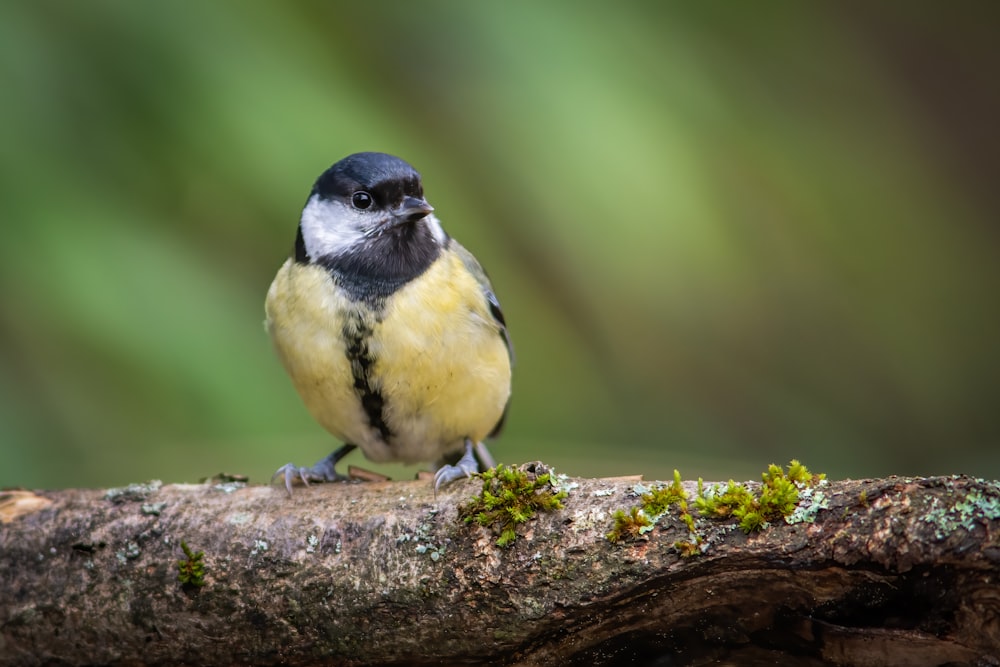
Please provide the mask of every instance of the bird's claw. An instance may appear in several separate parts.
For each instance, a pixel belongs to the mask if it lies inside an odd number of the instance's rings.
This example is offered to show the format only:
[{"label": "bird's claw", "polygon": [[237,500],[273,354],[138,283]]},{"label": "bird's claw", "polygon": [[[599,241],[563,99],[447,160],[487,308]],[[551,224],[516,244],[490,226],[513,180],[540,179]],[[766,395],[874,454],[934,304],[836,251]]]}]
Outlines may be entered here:
[{"label": "bird's claw", "polygon": [[465,445],[465,452],[461,459],[453,465],[445,465],[438,469],[434,476],[434,489],[436,494],[442,485],[446,485],[463,478],[468,478],[479,472],[479,465],[473,452],[473,443],[467,439]]},{"label": "bird's claw", "polygon": [[280,476],[284,476],[285,486],[289,496],[292,496],[293,483],[298,477],[304,485],[308,486],[310,481],[317,482],[347,481],[348,477],[338,473],[335,468],[336,463],[345,455],[354,449],[354,445],[345,445],[311,467],[297,466],[291,463],[282,466],[272,475],[271,483]]}]

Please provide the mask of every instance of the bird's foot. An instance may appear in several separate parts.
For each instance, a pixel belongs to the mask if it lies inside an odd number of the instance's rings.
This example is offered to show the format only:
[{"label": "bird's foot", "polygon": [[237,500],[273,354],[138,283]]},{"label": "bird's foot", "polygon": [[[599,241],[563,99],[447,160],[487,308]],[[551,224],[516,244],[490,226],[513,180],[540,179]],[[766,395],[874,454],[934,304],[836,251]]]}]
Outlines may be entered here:
[{"label": "bird's foot", "polygon": [[438,469],[434,477],[434,488],[436,493],[442,485],[446,485],[463,478],[468,478],[479,472],[479,464],[473,452],[473,444],[471,440],[466,439],[465,444],[465,454],[453,465],[445,465]]},{"label": "bird's foot", "polygon": [[278,476],[284,476],[285,486],[291,498],[293,482],[299,478],[307,487],[310,482],[321,482],[346,481],[350,478],[337,472],[335,466],[338,461],[354,449],[355,445],[346,444],[310,467],[302,467],[289,463],[279,468],[273,475],[271,479],[272,483]]}]

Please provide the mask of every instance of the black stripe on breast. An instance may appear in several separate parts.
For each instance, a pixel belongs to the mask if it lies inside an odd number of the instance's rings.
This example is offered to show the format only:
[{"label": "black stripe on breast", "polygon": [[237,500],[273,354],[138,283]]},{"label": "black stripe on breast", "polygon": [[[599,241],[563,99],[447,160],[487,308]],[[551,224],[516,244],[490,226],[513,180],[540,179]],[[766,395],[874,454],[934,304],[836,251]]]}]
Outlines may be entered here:
[{"label": "black stripe on breast", "polygon": [[355,391],[371,426],[379,432],[383,440],[387,443],[392,434],[383,417],[384,399],[380,391],[372,386],[371,378],[375,360],[368,347],[368,342],[372,334],[372,328],[365,320],[361,313],[354,313],[349,315],[342,332],[346,347],[346,356],[351,365]]}]

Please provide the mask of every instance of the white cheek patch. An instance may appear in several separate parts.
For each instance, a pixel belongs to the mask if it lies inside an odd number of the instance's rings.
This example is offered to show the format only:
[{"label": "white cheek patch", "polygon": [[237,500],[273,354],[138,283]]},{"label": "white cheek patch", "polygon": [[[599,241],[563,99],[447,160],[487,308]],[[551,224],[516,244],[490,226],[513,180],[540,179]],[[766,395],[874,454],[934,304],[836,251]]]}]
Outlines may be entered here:
[{"label": "white cheek patch", "polygon": [[439,221],[433,214],[428,214],[424,219],[433,237],[439,245],[443,247],[448,238]]},{"label": "white cheek patch", "polygon": [[301,215],[301,228],[306,251],[311,260],[330,255],[338,255],[362,243],[365,238],[365,230],[368,216],[340,202],[320,199],[319,195],[313,195],[307,203]]}]

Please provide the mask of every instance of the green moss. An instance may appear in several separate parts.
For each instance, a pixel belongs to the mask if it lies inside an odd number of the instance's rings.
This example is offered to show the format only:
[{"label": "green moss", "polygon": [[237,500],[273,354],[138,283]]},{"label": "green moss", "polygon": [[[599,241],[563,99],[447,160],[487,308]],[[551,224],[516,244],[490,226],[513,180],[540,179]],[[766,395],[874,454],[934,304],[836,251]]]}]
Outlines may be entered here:
[{"label": "green moss", "polygon": [[[762,483],[755,492],[749,486],[730,481],[725,486],[719,485],[707,489],[702,479],[698,480],[697,493],[693,500],[694,507],[700,516],[713,520],[735,519],[742,530],[747,533],[764,529],[772,522],[783,518],[787,523],[813,522],[818,511],[828,506],[828,498],[815,488],[825,480],[825,475],[814,475],[797,460],[792,460],[786,470],[772,463],[762,475]],[[698,533],[695,518],[690,509],[691,501],[683,487],[679,471],[675,470],[672,484],[651,489],[636,487],[641,504],[628,510],[618,510],[613,514],[614,526],[606,536],[609,541],[616,543],[636,538],[652,529],[660,517],[674,509],[689,533],[689,539],[674,541],[674,546],[682,556],[689,557],[706,550],[705,539]]]},{"label": "green moss", "polygon": [[826,474],[813,474],[803,465],[797,460],[794,459],[789,463],[787,477],[800,486],[813,486],[826,479]]},{"label": "green moss", "polygon": [[[792,460],[785,471],[772,463],[762,475],[762,483],[756,495],[746,486],[730,480],[725,488],[715,487],[706,490],[699,479],[699,492],[695,502],[700,515],[718,519],[731,516],[737,519],[742,530],[747,533],[764,529],[773,521],[792,515],[799,504],[800,490],[810,488],[824,480],[826,475],[814,475],[797,460]],[[815,511],[826,505],[818,504]]]},{"label": "green moss", "polygon": [[613,515],[614,527],[606,536],[607,540],[613,543],[638,539],[641,534],[650,530],[655,523],[644,513],[643,509],[637,506],[632,506],[628,512],[621,509],[615,511]]},{"label": "green moss", "polygon": [[185,586],[189,586],[199,588],[205,585],[205,568],[203,560],[204,556],[204,551],[193,552],[184,541],[181,541],[181,547],[187,559],[177,561],[177,565],[179,572],[178,577],[178,581]]},{"label": "green moss", "polygon": [[690,558],[700,553],[702,549],[703,539],[700,535],[694,535],[695,539],[693,541],[683,540],[675,542],[673,546],[677,549],[681,556],[685,558]]},{"label": "green moss", "polygon": [[725,489],[717,486],[706,489],[699,477],[698,484],[698,494],[695,500],[695,506],[701,515],[715,519],[724,519],[731,516],[735,508],[743,507],[752,502],[753,496],[747,487],[730,479]]},{"label": "green moss", "polygon": [[665,514],[673,503],[687,502],[687,495],[683,488],[679,471],[674,469],[674,482],[668,486],[653,489],[641,495],[642,507],[647,515],[655,517]]},{"label": "green moss", "polygon": [[772,465],[764,476],[764,481],[760,491],[758,502],[762,512],[771,520],[786,516],[793,512],[799,499],[799,493],[795,482],[785,476],[779,467]]},{"label": "green moss", "polygon": [[481,493],[459,509],[460,516],[467,523],[474,522],[482,526],[492,528],[497,537],[496,546],[506,547],[513,544],[517,537],[516,526],[533,518],[537,512],[548,512],[563,509],[563,501],[567,496],[566,490],[555,490],[550,473],[536,474],[533,470],[501,465],[481,474],[483,484]]},{"label": "green moss", "polygon": [[649,489],[636,485],[635,490],[640,496],[641,505],[633,507],[628,511],[618,509],[612,517],[616,524],[605,537],[613,543],[636,539],[641,535],[651,530],[661,517],[668,514],[671,509],[676,509],[678,517],[688,529],[691,535],[691,541],[681,541],[674,544],[683,555],[692,555],[698,551],[703,539],[696,534],[694,517],[690,512],[688,495],[684,489],[679,471],[675,469],[673,482],[669,485],[656,487]]}]

